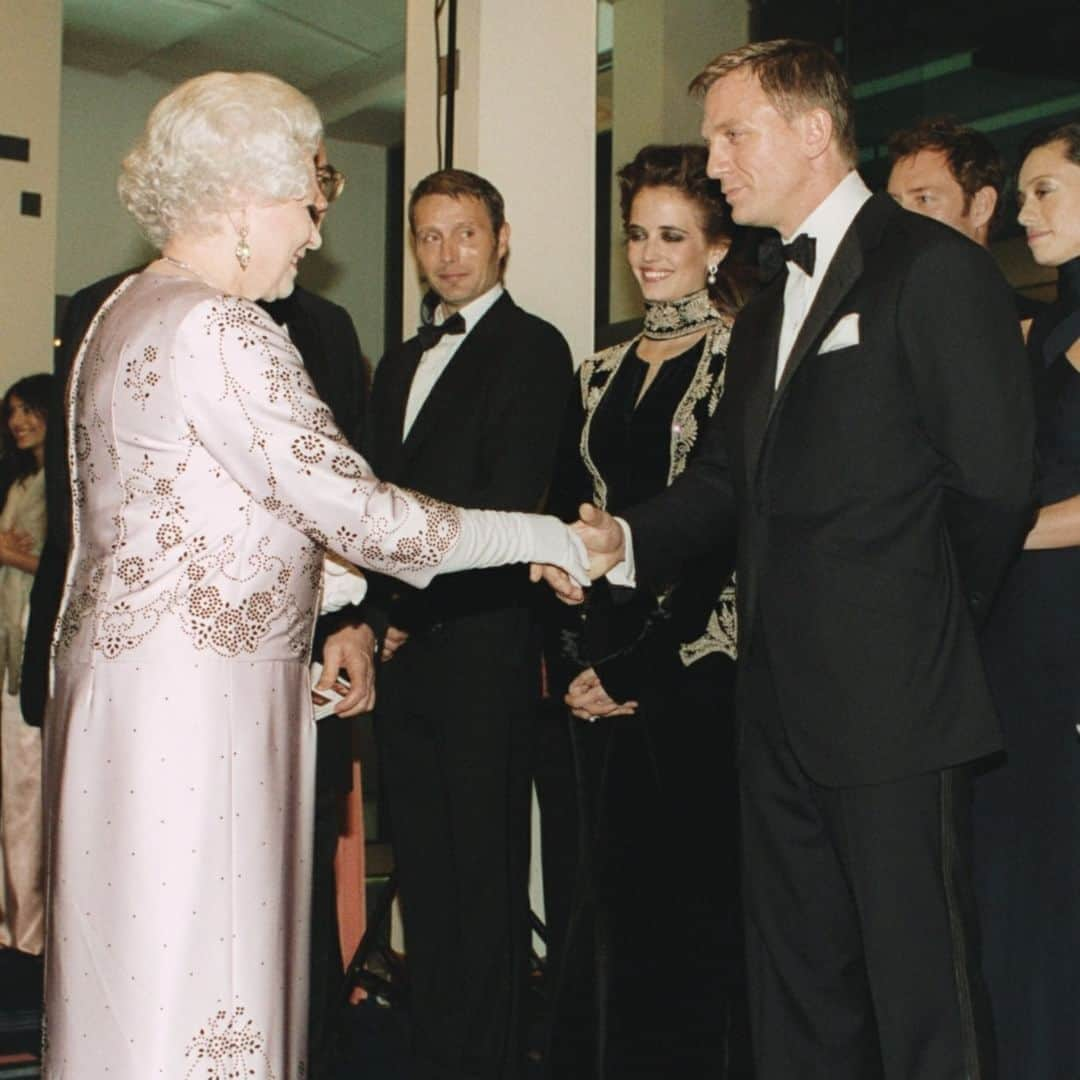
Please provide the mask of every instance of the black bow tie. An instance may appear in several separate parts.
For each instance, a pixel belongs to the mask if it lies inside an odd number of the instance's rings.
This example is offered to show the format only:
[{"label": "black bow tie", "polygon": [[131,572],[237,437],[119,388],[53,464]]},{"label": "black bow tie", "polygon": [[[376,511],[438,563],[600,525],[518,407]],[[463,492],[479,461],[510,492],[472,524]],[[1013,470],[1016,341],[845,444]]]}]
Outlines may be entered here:
[{"label": "black bow tie", "polygon": [[784,244],[778,236],[774,235],[763,240],[759,247],[759,267],[766,282],[776,276],[787,262],[795,262],[808,276],[812,276],[815,264],[816,246],[816,239],[802,232],[790,244]]},{"label": "black bow tie", "polygon": [[417,335],[423,351],[427,351],[439,342],[445,334],[462,335],[466,333],[466,323],[460,312],[456,312],[440,324],[421,324],[417,330]]}]

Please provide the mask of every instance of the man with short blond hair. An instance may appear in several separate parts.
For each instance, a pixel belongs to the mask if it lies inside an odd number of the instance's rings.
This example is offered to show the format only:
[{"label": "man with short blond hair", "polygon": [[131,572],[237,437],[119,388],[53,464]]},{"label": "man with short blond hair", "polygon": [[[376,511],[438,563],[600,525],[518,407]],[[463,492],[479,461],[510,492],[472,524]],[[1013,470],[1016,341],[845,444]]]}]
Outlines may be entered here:
[{"label": "man with short blond hair", "polygon": [[995,1066],[992,1033],[980,970],[968,859],[969,765],[1001,744],[975,636],[1002,573],[1029,525],[1033,422],[1023,349],[1007,286],[987,253],[951,231],[901,210],[889,195],[872,196],[855,171],[851,95],[832,54],[812,43],[774,40],[717,57],[693,84],[702,97],[710,176],[720,180],[736,223],[777,229],[776,278],[742,310],[731,336],[724,401],[692,465],[663,495],[628,512],[623,524],[589,507],[580,526],[599,571],[652,582],[673,580],[684,560],[709,550],[718,536],[738,530],[740,770],[751,1007],[758,1080],[953,1080],[991,1077]]}]

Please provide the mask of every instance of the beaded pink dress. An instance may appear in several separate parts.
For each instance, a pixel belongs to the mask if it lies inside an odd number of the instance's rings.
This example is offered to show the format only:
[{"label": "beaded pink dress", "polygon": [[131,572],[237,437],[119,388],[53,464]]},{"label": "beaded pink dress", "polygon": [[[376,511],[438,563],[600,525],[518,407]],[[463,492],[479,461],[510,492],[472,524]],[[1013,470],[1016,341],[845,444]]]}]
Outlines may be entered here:
[{"label": "beaded pink dress", "polygon": [[304,1076],[314,726],[307,664],[319,598],[324,546],[355,562],[425,584],[456,545],[462,522],[451,507],[379,483],[339,434],[284,331],[252,303],[216,294],[198,282],[146,272],[122,284],[98,314],[75,364],[68,390],[74,544],[54,646],[54,692],[47,721],[46,778],[50,878],[44,1075],[51,1080],[227,1080],[292,1080]]}]

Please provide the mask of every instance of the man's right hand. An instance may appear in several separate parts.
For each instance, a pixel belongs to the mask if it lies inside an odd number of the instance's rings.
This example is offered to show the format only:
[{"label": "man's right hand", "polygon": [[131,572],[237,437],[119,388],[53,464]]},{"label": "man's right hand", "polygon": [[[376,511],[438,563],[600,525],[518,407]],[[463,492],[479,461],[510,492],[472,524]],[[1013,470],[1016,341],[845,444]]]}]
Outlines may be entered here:
[{"label": "man's right hand", "polygon": [[[626,559],[625,541],[622,529],[613,516],[589,503],[582,503],[579,508],[579,520],[570,527],[583,542],[589,557],[589,576],[592,581],[605,575],[614,567]],[[572,605],[583,603],[584,591],[568,574],[559,567],[535,563],[530,565],[530,580],[534,582],[545,581],[562,602]]]},{"label": "man's right hand", "polygon": [[623,530],[613,516],[590,503],[583,503],[579,508],[579,520],[570,527],[583,541],[590,557],[589,573],[592,581],[604,576],[617,565],[625,560],[626,554]]}]

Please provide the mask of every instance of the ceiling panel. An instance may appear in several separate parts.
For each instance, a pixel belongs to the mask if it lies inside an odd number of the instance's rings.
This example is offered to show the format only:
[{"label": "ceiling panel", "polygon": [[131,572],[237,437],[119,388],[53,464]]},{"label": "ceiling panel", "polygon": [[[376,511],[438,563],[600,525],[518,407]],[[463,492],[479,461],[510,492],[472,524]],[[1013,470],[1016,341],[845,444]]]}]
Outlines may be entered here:
[{"label": "ceiling panel", "polygon": [[309,93],[331,121],[343,121],[339,137],[381,143],[399,140],[401,123],[389,114],[403,111],[402,77],[404,69],[405,0],[64,0],[64,63],[116,76],[138,70],[174,83],[214,69],[271,71]]},{"label": "ceiling panel", "polygon": [[213,69],[269,71],[305,90],[332,74],[373,55],[358,45],[337,37],[331,37],[287,15],[259,6],[226,14],[209,27],[192,34],[148,58],[142,65],[149,73],[178,78]]},{"label": "ceiling panel", "polygon": [[326,132],[328,137],[351,142],[370,142],[390,146],[402,143],[404,139],[404,113],[401,108],[385,107],[365,107],[327,125]]},{"label": "ceiling panel", "polygon": [[295,17],[328,35],[359,44],[370,52],[378,53],[396,44],[403,43],[405,38],[405,0],[367,0],[347,2],[340,0],[260,0],[261,5]]},{"label": "ceiling panel", "polygon": [[230,0],[83,0],[64,0],[63,62],[93,70],[122,74],[139,67],[146,58],[193,34],[208,30],[234,7]]}]

